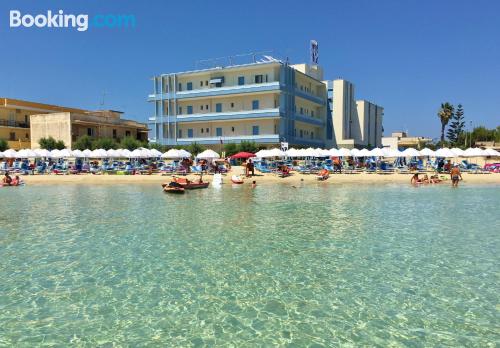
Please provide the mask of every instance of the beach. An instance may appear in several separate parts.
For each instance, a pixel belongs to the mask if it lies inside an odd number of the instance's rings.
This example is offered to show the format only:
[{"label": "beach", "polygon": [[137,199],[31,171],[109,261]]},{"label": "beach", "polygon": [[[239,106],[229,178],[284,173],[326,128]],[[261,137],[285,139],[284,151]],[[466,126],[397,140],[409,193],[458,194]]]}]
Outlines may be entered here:
[{"label": "beach", "polygon": [[[268,173],[264,174],[256,172],[256,175],[252,178],[246,178],[244,184],[250,185],[254,179],[258,185],[265,185],[281,183],[285,184],[294,185],[302,183],[316,185],[360,184],[364,185],[393,184],[409,185],[412,174],[408,173],[380,174],[371,173],[343,174],[331,174],[327,180],[319,182],[315,174],[301,174],[293,172],[291,176],[284,178]],[[172,175],[162,175],[158,174],[146,175],[109,175],[105,174],[99,175],[88,174],[68,175],[32,175],[22,176],[27,185],[80,184],[102,185],[125,184],[158,184],[171,181]],[[478,174],[462,173],[463,180],[459,185],[478,184],[500,184],[500,174],[496,173],[486,174]],[[241,175],[243,171],[242,167],[233,166],[230,172],[223,175],[223,184],[230,184],[231,175]],[[203,180],[211,182],[214,175],[203,175]],[[447,179],[441,185],[450,183],[448,174],[442,174],[439,176]],[[200,176],[193,174],[189,174],[185,177],[189,179],[194,180]],[[430,176],[432,173],[426,173]]]}]

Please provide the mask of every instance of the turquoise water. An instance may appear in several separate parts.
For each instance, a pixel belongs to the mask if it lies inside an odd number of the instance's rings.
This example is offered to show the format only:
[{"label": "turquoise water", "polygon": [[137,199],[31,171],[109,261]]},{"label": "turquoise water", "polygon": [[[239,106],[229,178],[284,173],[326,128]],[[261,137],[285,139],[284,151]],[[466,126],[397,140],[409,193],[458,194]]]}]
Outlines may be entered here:
[{"label": "turquoise water", "polygon": [[499,234],[500,186],[434,186],[416,188],[407,186],[324,186],[320,184],[306,187],[276,186],[241,187],[192,191],[182,196],[163,195],[159,186],[84,186],[80,185],[36,186],[0,190],[0,346],[32,347],[37,346],[160,346],[215,346],[238,347],[279,346],[302,347],[361,346],[464,346],[491,347],[500,345],[499,326],[500,241]]}]

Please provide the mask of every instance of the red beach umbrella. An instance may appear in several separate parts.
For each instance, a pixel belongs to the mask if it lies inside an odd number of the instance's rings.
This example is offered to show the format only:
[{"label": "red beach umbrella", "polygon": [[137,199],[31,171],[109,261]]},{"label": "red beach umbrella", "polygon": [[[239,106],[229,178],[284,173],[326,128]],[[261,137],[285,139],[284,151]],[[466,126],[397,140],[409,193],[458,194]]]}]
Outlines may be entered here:
[{"label": "red beach umbrella", "polygon": [[230,157],[232,159],[246,159],[251,157],[255,157],[256,155],[254,153],[244,152],[240,152]]}]

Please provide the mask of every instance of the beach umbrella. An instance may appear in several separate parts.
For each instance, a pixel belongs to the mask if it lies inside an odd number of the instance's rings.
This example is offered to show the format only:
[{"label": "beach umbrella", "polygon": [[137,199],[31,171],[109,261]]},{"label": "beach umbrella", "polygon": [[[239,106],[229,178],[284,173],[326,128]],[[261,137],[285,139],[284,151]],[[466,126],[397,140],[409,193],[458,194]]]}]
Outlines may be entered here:
[{"label": "beach umbrella", "polygon": [[442,149],[438,149],[434,154],[435,157],[451,158],[456,156],[454,152],[447,148],[440,148]]},{"label": "beach umbrella", "polygon": [[298,150],[294,148],[292,148],[288,149],[285,153],[286,153],[286,156],[291,157],[300,157],[301,155],[299,151]]},{"label": "beach umbrella", "polygon": [[396,149],[392,149],[388,148],[389,149],[383,149],[384,155],[385,153],[384,157],[392,158],[403,157],[405,156],[400,151]]},{"label": "beach umbrella", "polygon": [[210,149],[207,149],[196,156],[197,159],[211,159],[220,158],[220,155],[214,151]]},{"label": "beach umbrella", "polygon": [[60,154],[60,150],[56,149],[52,150],[51,149],[50,153],[48,157],[53,158],[61,158]]},{"label": "beach umbrella", "polygon": [[464,151],[462,149],[458,148],[452,148],[451,150],[456,156],[457,157],[463,157],[464,155]]},{"label": "beach umbrella", "polygon": [[308,148],[303,152],[303,156],[306,157],[318,157],[319,154],[317,153],[316,149],[311,148]]},{"label": "beach umbrella", "polygon": [[175,149],[170,149],[161,155],[161,158],[173,159],[182,158],[182,155],[181,155],[179,150]]},{"label": "beach umbrella", "polygon": [[352,156],[357,157],[363,157],[360,154],[360,150],[355,148],[353,148],[350,152]]},{"label": "beach umbrella", "polygon": [[82,154],[85,156],[83,157],[90,158],[88,157],[92,156],[92,151],[90,149],[86,149],[82,151]]},{"label": "beach umbrella", "polygon": [[465,150],[463,156],[466,157],[479,157],[488,156],[488,154],[483,150],[479,148],[467,148],[469,149]]},{"label": "beach umbrella", "polygon": [[50,151],[49,151],[45,149],[35,149],[34,151],[36,155],[36,157],[49,157],[50,155]]},{"label": "beach umbrella", "polygon": [[359,151],[359,155],[357,156],[362,157],[367,157],[371,156],[370,151],[368,149],[364,148],[363,149]]},{"label": "beach umbrella", "polygon": [[130,153],[130,157],[133,158],[145,158],[149,156],[149,153],[148,153],[141,148],[139,148],[134,150]]},{"label": "beach umbrella", "polygon": [[384,157],[385,155],[383,149],[379,148],[373,148],[369,153],[370,156],[380,157]]},{"label": "beach umbrella", "polygon": [[106,150],[102,149],[96,149],[91,152],[90,158],[108,158]]},{"label": "beach umbrella", "polygon": [[156,158],[161,157],[162,153],[156,149],[150,149],[149,151],[151,156]]},{"label": "beach umbrella", "polygon": [[342,156],[338,149],[332,148],[329,151],[329,155],[333,157],[338,157]]},{"label": "beach umbrella", "polygon": [[76,158],[81,158],[85,157],[85,156],[81,150],[80,150],[77,149],[72,151],[72,156]]},{"label": "beach umbrella", "polygon": [[120,152],[117,150],[113,149],[109,149],[105,151],[107,152],[106,153],[108,158],[120,158],[121,156]]},{"label": "beach umbrella", "polygon": [[340,156],[345,157],[351,156],[352,154],[351,155],[351,150],[344,148],[340,148],[338,151],[340,155]]},{"label": "beach umbrella", "polygon": [[0,152],[0,158],[3,158],[4,157],[3,152]]},{"label": "beach umbrella", "polygon": [[130,150],[126,149],[121,149],[117,150],[122,158],[131,158],[132,154],[132,152]]},{"label": "beach umbrella", "polygon": [[274,149],[269,150],[269,157],[285,157],[285,152],[280,149],[276,148],[272,148]]},{"label": "beach umbrella", "polygon": [[257,156],[255,157],[262,158],[266,157],[266,155],[268,152],[268,150],[264,150],[266,149],[258,151],[255,155]]},{"label": "beach umbrella", "polygon": [[490,156],[496,157],[500,157],[500,152],[497,151],[491,148],[487,148],[489,149],[485,149],[484,152]]},{"label": "beach umbrella", "polygon": [[37,157],[36,153],[30,149],[23,149],[17,152],[19,153],[17,154],[18,158],[33,158]]},{"label": "beach umbrella", "polygon": [[4,150],[3,154],[5,158],[17,158],[17,153],[16,151],[12,149],[9,149],[5,151]]},{"label": "beach umbrella", "polygon": [[60,149],[59,155],[62,159],[63,158],[73,157],[72,152],[68,149],[62,149],[61,151]]},{"label": "beach umbrella", "polygon": [[412,148],[407,148],[401,153],[405,156],[403,157],[417,157],[422,155],[416,149]]},{"label": "beach umbrella", "polygon": [[183,158],[188,158],[192,157],[192,154],[186,150],[182,149],[179,150],[179,151]]},{"label": "beach umbrella", "polygon": [[257,156],[253,153],[247,152],[240,152],[230,157],[232,159],[245,159]]},{"label": "beach umbrella", "polygon": [[422,156],[429,156],[431,157],[435,155],[435,152],[432,150],[428,148],[425,148],[419,151]]}]

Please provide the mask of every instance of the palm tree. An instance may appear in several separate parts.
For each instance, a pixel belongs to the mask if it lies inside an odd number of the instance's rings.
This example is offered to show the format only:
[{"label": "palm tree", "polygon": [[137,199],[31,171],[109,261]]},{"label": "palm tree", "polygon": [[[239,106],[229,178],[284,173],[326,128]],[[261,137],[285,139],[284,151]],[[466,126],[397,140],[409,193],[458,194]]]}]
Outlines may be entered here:
[{"label": "palm tree", "polygon": [[445,128],[448,123],[453,116],[454,114],[454,106],[448,102],[446,102],[441,104],[441,107],[437,115],[440,119],[441,123],[441,141],[443,144],[444,140],[444,134]]}]

